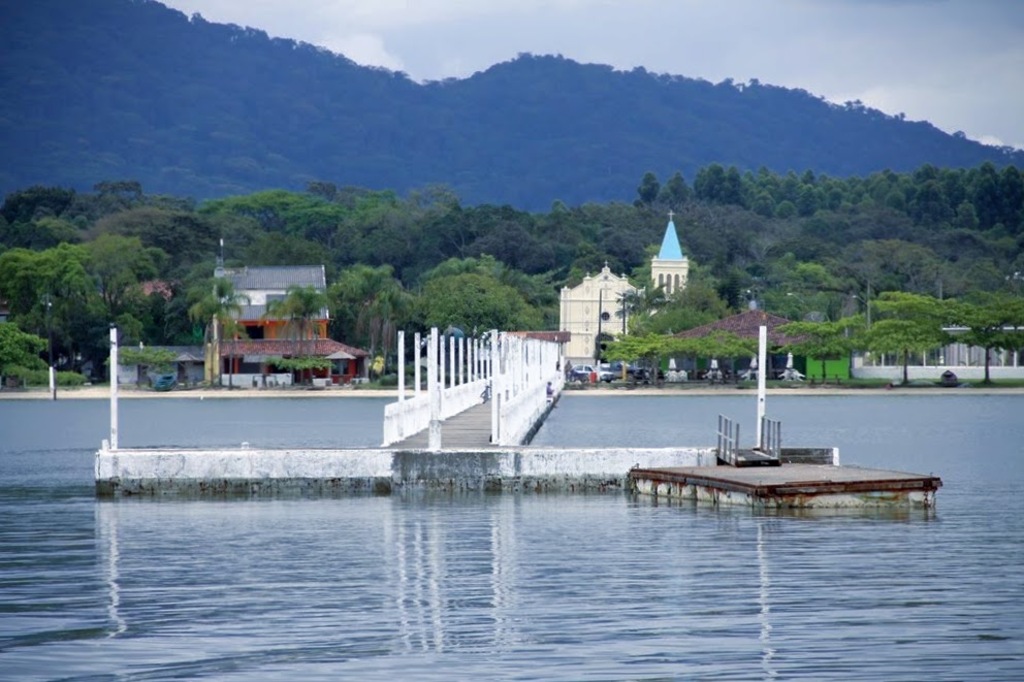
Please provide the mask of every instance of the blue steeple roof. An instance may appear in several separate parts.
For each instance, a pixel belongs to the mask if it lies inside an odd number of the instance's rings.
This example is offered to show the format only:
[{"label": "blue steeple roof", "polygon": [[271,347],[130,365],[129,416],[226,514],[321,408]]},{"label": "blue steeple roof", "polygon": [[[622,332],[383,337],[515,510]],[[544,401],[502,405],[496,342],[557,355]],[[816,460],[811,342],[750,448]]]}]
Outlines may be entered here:
[{"label": "blue steeple roof", "polygon": [[684,260],[684,256],[680,244],[674,223],[670,215],[666,229],[658,256],[658,260],[673,260],[677,261]]}]

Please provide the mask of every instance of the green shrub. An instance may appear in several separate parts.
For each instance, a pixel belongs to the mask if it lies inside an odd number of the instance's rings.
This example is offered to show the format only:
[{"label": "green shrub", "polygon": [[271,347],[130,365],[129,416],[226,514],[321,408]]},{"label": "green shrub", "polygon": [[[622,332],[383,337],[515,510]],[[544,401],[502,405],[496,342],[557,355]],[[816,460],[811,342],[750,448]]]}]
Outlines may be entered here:
[{"label": "green shrub", "polygon": [[[9,366],[5,377],[13,378],[19,386],[49,386],[49,369],[29,369],[19,366]],[[58,371],[56,377],[58,387],[76,387],[84,385],[88,380],[85,376],[76,372]]]},{"label": "green shrub", "polygon": [[63,387],[78,387],[82,386],[88,382],[87,377],[77,372],[63,371],[57,373],[57,385]]}]

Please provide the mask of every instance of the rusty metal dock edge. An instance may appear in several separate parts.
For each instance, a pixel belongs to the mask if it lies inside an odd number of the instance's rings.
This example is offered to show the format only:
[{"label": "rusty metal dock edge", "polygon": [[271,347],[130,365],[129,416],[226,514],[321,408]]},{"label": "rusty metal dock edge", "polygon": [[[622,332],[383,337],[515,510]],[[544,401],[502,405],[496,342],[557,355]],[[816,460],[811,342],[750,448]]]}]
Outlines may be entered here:
[{"label": "rusty metal dock edge", "polygon": [[[633,491],[667,501],[707,503],[713,505],[744,506],[763,509],[793,509],[886,508],[907,507],[934,508],[938,489],[943,485],[941,479],[935,476],[842,467],[825,464],[798,464],[792,466],[792,475],[777,481],[743,480],[731,474],[728,467],[635,469],[630,472],[630,484]],[[777,467],[772,474],[784,474]]]},{"label": "rusty metal dock edge", "polygon": [[612,448],[586,449],[510,447],[481,450],[446,450],[438,451],[379,449],[136,449],[98,450],[95,459],[96,494],[101,497],[168,494],[190,496],[221,495],[263,496],[284,495],[386,494],[405,489],[424,489],[500,491],[573,492],[630,489],[629,470],[637,468],[708,466],[716,462],[715,448]]}]

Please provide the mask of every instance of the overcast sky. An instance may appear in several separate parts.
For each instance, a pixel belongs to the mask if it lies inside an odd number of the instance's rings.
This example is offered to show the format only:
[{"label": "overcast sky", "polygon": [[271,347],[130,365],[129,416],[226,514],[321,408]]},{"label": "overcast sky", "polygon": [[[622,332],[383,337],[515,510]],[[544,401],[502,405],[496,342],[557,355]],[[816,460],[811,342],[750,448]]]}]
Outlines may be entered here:
[{"label": "overcast sky", "polygon": [[522,53],[559,54],[580,62],[607,64],[622,70],[642,66],[649,70],[719,82],[727,78],[800,88],[838,103],[855,99],[889,114],[905,113],[909,120],[927,120],[948,132],[962,131],[975,140],[1024,148],[1024,0],[159,0],[189,15],[198,12],[208,21],[256,27],[273,36],[300,40],[330,49],[359,63],[403,71],[417,81],[467,76]]}]

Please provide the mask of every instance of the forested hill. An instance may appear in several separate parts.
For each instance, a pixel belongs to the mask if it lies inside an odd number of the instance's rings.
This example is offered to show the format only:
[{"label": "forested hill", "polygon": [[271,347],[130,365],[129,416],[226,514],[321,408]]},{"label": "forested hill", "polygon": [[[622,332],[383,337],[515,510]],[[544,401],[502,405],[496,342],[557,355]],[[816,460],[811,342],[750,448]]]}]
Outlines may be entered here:
[{"label": "forested hill", "polygon": [[402,74],[361,66],[309,44],[270,38],[262,31],[191,18],[149,0],[36,0],[0,4],[0,195],[36,183],[86,189],[103,180],[139,180],[148,192],[210,198],[274,187],[300,190],[313,180],[401,192],[435,183],[449,185],[467,203],[509,204],[527,210],[547,210],[556,199],[568,204],[633,199],[638,178],[649,170],[664,178],[679,170],[691,182],[698,169],[714,162],[743,170],[812,171],[837,176],[864,175],[884,169],[908,171],[927,163],[942,167],[975,167],[985,161],[1024,167],[1024,152],[988,147],[922,122],[911,122],[851,103],[836,107],[808,93],[756,83],[719,83],[576,63],[563,58],[523,56],[465,79],[418,85]]}]

